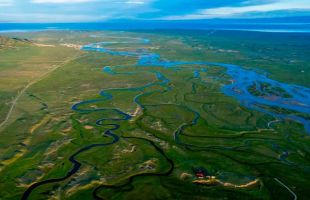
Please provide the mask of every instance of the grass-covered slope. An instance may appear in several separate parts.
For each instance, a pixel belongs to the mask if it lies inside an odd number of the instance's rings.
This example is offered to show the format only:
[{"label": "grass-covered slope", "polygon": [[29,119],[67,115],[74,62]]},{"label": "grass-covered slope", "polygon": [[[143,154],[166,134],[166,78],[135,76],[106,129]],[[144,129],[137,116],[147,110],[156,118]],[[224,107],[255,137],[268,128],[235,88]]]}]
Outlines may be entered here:
[{"label": "grass-covered slope", "polygon": [[[10,33],[12,37],[27,38],[33,42],[19,48],[10,48],[0,52],[0,76],[5,73],[0,81],[1,101],[1,105],[5,105],[1,113],[2,118],[6,115],[11,99],[30,83],[34,81],[20,96],[13,110],[10,119],[0,131],[0,199],[21,199],[23,194],[37,184],[29,195],[28,199],[204,199],[292,199],[296,194],[299,199],[309,199],[309,137],[300,123],[290,120],[279,120],[270,115],[247,108],[235,99],[224,94],[221,88],[232,81],[223,67],[206,65],[180,65],[176,67],[148,66],[136,66],[137,57],[114,55],[99,52],[81,51],[74,46],[103,41],[128,41],[121,44],[108,44],[113,51],[147,52],[159,52],[164,59],[188,61],[195,60],[205,60],[227,62],[238,64],[241,53],[234,53],[242,44],[224,48],[225,44],[236,43],[229,40],[228,36],[237,37],[227,31],[227,38],[220,33],[218,37],[226,38],[223,44],[217,41],[216,47],[224,50],[210,50],[206,44],[216,40],[203,35],[213,32],[178,34],[174,33],[104,32],[39,32],[37,33]],[[138,38],[151,38],[151,44],[128,43]],[[250,58],[245,62],[245,56],[251,56],[247,51],[242,51],[242,62],[253,69]],[[270,68],[273,76],[286,81],[281,72],[277,73]],[[196,41],[204,41],[199,47],[192,44]],[[86,100],[73,111],[72,106]],[[245,39],[239,38],[241,44],[249,42]],[[274,89],[268,87],[268,94],[279,91],[269,91]],[[280,109],[268,107],[279,112],[286,112]],[[200,73],[199,77],[194,74],[197,69]],[[124,119],[125,115],[131,115],[130,119]],[[268,63],[260,58],[257,62]],[[301,81],[304,76],[297,74]],[[108,65],[110,70],[103,70]],[[300,61],[305,62],[307,57]]]}]

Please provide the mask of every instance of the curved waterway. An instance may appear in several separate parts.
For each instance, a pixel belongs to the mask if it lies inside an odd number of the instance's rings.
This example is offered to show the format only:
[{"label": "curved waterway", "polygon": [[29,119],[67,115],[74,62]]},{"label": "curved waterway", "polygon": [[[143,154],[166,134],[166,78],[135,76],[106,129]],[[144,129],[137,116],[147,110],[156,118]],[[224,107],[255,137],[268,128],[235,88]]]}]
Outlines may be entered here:
[{"label": "curved waterway", "polygon": [[[251,109],[271,115],[278,119],[289,119],[303,124],[307,132],[310,133],[310,121],[304,117],[297,115],[292,112],[288,114],[280,114],[277,112],[264,108],[265,106],[281,108],[301,113],[310,114],[310,89],[302,86],[284,83],[271,79],[265,74],[261,74],[254,70],[249,70],[237,65],[214,62],[206,62],[196,61],[192,62],[176,61],[169,61],[161,59],[160,55],[154,53],[144,52],[138,52],[114,51],[103,46],[107,44],[111,44],[111,42],[102,42],[84,46],[82,49],[88,51],[96,51],[114,55],[127,56],[133,56],[138,57],[137,66],[147,67],[148,66],[156,66],[168,68],[184,65],[199,65],[218,66],[226,68],[226,72],[231,78],[231,83],[223,86],[222,90],[224,94],[235,98],[244,106]],[[250,86],[257,85],[260,83],[268,84],[271,88],[281,88],[287,96],[275,95],[258,96],[253,94],[249,91]],[[194,77],[199,78],[201,77],[199,70],[194,70]],[[149,44],[149,40],[141,39],[139,43]]]},{"label": "curved waterway", "polygon": [[[96,51],[112,55],[136,57],[138,60],[136,65],[142,67],[149,67],[154,66],[158,67],[171,68],[183,65],[197,65],[218,66],[226,68],[226,72],[231,78],[231,83],[223,86],[222,89],[223,93],[236,99],[244,106],[251,109],[268,114],[278,119],[290,119],[303,124],[307,132],[310,133],[310,124],[309,120],[293,113],[288,114],[281,114],[274,112],[270,109],[265,108],[264,106],[274,106],[306,114],[310,114],[310,89],[308,88],[296,85],[283,83],[268,78],[266,74],[261,74],[253,70],[249,70],[237,65],[221,63],[195,61],[197,62],[169,61],[161,59],[160,55],[154,53],[150,53],[146,51],[117,51],[104,47],[107,45],[120,44],[129,45],[134,43],[147,44],[151,41],[144,39],[133,38],[133,41],[126,42],[119,42],[115,41],[95,43],[83,46],[82,50],[87,51]],[[112,100],[113,96],[109,92],[114,90],[126,90],[141,91],[149,87],[156,85],[163,86],[168,91],[172,89],[168,85],[170,81],[161,73],[154,70],[148,71],[155,74],[158,80],[140,87],[130,88],[114,88],[105,90],[100,92],[102,98],[84,101],[71,106],[73,110],[80,113],[87,113],[109,111],[116,112],[120,118],[111,118],[107,117],[98,119],[95,125],[108,128],[103,134],[111,138],[111,142],[106,143],[92,144],[82,148],[69,157],[69,161],[73,164],[72,168],[65,176],[60,178],[50,179],[35,183],[28,188],[23,195],[22,199],[27,200],[32,191],[41,186],[46,184],[60,182],[67,179],[77,172],[81,168],[81,163],[76,158],[79,154],[96,147],[101,147],[111,145],[119,141],[120,137],[113,133],[121,127],[117,122],[130,120],[133,117],[119,109],[113,108],[84,109],[80,107],[86,106],[86,107],[97,102]],[[259,83],[268,83],[271,87],[283,89],[287,95],[284,97],[280,95],[267,98],[253,95],[248,88]],[[198,112],[191,110],[191,112],[195,113],[195,117],[190,124],[183,124],[175,133],[175,140],[179,144],[179,136],[186,127],[195,125],[200,117]],[[143,96],[157,91],[139,94],[134,98],[134,102],[143,109],[146,107],[138,100]],[[111,69],[112,68],[107,66],[103,68],[103,72],[113,75],[118,74]],[[193,78],[201,78],[201,74],[199,70],[193,70]],[[171,173],[173,166],[173,161],[166,157],[172,167],[166,174]],[[151,144],[159,151],[163,154],[159,147],[154,144]],[[140,72],[127,72],[128,76]]]},{"label": "curved waterway", "polygon": [[108,128],[104,133],[105,136],[111,137],[112,141],[110,142],[104,143],[92,144],[82,148],[69,157],[69,161],[74,165],[71,169],[64,177],[51,179],[46,180],[32,184],[24,193],[22,197],[23,200],[29,199],[28,198],[33,190],[43,185],[49,184],[50,183],[54,183],[63,181],[75,174],[80,168],[81,167],[81,163],[77,160],[76,159],[77,156],[82,153],[93,148],[98,147],[108,146],[113,144],[119,141],[119,136],[118,136],[112,132],[115,131],[121,127],[118,124],[114,123],[106,123],[104,122],[108,120],[111,121],[117,121],[128,120],[132,117],[131,116],[117,109],[106,109],[102,108],[98,109],[81,109],[80,106],[100,101],[103,101],[112,99],[112,95],[111,95],[107,93],[103,92],[100,94],[104,97],[102,99],[96,100],[85,101],[74,105],[72,108],[74,111],[82,113],[89,113],[110,110],[108,111],[113,111],[117,113],[121,117],[117,118],[102,118],[97,120],[96,123],[97,126],[101,126],[108,127]]}]

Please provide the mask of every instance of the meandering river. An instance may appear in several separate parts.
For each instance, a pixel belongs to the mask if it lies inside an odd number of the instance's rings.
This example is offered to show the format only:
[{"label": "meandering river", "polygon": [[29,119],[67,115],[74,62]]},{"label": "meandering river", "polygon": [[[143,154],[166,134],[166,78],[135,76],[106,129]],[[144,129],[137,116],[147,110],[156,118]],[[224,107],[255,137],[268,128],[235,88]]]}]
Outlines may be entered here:
[{"label": "meandering river", "polygon": [[[83,47],[82,49],[88,51],[97,51],[114,55],[127,56],[133,56],[138,57],[137,66],[147,67],[148,66],[160,66],[166,68],[170,68],[183,65],[199,65],[218,66],[226,68],[226,72],[231,78],[231,84],[224,85],[222,89],[223,93],[236,99],[244,106],[251,109],[271,115],[278,119],[289,119],[303,124],[307,132],[310,133],[310,121],[307,119],[296,114],[294,112],[304,113],[308,115],[310,114],[310,89],[302,86],[284,83],[271,79],[265,74],[261,74],[254,70],[249,70],[237,65],[231,64],[211,62],[205,62],[197,61],[193,62],[173,61],[163,60],[158,54],[146,52],[139,53],[139,52],[116,51],[103,47],[107,44],[113,44],[117,42],[99,42],[101,43],[90,44]],[[249,89],[252,85],[256,85],[259,83],[269,84],[272,88],[280,88],[286,92],[287,96],[274,95],[266,96],[258,96],[251,93]],[[286,109],[292,111],[291,113],[287,114],[273,112],[272,109],[266,109],[264,106],[274,107]],[[141,38],[139,42],[135,37],[135,42],[138,42],[146,44],[150,42],[149,40]],[[198,78],[201,76],[198,70],[194,70],[194,77]]]},{"label": "meandering river", "polygon": [[[196,62],[170,61],[161,59],[160,55],[144,51],[116,51],[105,47],[106,45],[117,44],[129,45],[135,43],[147,44],[151,41],[147,39],[140,39],[134,38],[133,41],[126,42],[120,42],[114,41],[95,43],[83,46],[82,50],[87,51],[96,51],[113,55],[126,56],[132,56],[137,58],[137,66],[144,67],[154,66],[168,68],[185,65],[198,65],[217,66],[224,67],[227,73],[231,78],[231,83],[223,86],[221,92],[236,99],[244,106],[251,109],[268,114],[280,120],[286,119],[290,119],[303,124],[307,132],[310,133],[310,123],[308,119],[304,118],[300,115],[295,114],[295,112],[310,114],[310,89],[305,87],[291,84],[282,83],[278,81],[270,79],[266,74],[261,74],[253,70],[249,70],[237,65],[221,63],[194,61]],[[23,195],[22,200],[28,199],[33,190],[45,184],[54,183],[63,181],[75,174],[81,168],[81,163],[76,158],[79,154],[96,147],[111,145],[119,141],[120,137],[113,133],[121,127],[117,122],[129,120],[133,117],[119,109],[111,108],[98,108],[90,109],[90,105],[98,102],[112,100],[113,96],[109,93],[113,90],[141,90],[154,85],[159,85],[164,87],[168,90],[170,90],[169,84],[170,80],[166,78],[163,74],[157,71],[149,70],[156,75],[157,81],[148,84],[144,86],[133,88],[118,88],[108,89],[100,92],[102,98],[91,100],[87,100],[76,104],[72,106],[73,110],[80,113],[87,113],[107,111],[115,112],[120,117],[114,118],[101,118],[96,121],[96,125],[108,127],[104,134],[111,137],[111,141],[107,143],[92,144],[82,148],[69,157],[69,160],[73,165],[72,169],[65,176],[60,178],[50,179],[35,183],[28,188]],[[270,87],[281,88],[288,94],[284,97],[280,95],[269,98],[252,94],[249,90],[249,87],[259,83],[268,83]],[[199,112],[191,111],[195,113],[195,117],[192,121],[192,123],[181,126],[175,134],[175,139],[177,143],[180,133],[188,126],[195,125],[200,117]],[[287,114],[280,114],[263,106],[274,106],[294,111]],[[155,148],[163,154],[171,165],[169,171],[162,174],[170,174],[173,168],[173,161],[166,157],[160,148],[155,146]],[[107,66],[103,68],[103,72],[113,75],[118,74]],[[145,106],[138,99],[143,95],[139,95],[134,98],[135,103],[143,109]],[[198,78],[202,76],[198,69],[193,71],[193,77]],[[83,110],[84,106],[89,108]],[[137,72],[127,72],[131,74]]]}]

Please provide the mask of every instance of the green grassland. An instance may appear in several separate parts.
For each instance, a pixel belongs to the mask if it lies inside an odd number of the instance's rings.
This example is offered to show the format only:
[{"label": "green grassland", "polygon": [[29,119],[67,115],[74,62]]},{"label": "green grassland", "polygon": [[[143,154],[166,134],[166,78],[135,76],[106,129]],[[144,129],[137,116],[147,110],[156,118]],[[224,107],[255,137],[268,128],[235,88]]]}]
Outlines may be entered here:
[{"label": "green grassland", "polygon": [[149,38],[160,42],[159,48],[152,51],[156,52],[160,52],[162,56],[170,60],[201,60],[228,63],[232,63],[249,68],[264,70],[269,73],[271,78],[285,82],[308,86],[309,88],[310,84],[308,79],[310,71],[310,60],[309,56],[310,52],[309,45],[309,33],[269,33],[259,32],[237,31],[193,31],[189,30],[177,31],[152,31],[153,34],[156,33],[161,35],[160,39],[155,35],[153,39],[151,32]]},{"label": "green grassland", "polygon": [[10,106],[10,104],[13,100],[23,88],[35,81],[39,79],[46,73],[60,65],[64,62],[69,58],[76,54],[81,54],[75,50],[71,48],[47,47],[40,47],[33,43],[27,40],[8,39],[0,38],[0,43],[4,47],[0,48],[0,78],[0,93],[1,97],[0,102],[1,106],[0,113],[0,119],[2,122],[5,118]]},{"label": "green grassland", "polygon": [[[223,67],[179,65],[177,70],[169,68],[155,67],[135,67],[136,58],[95,52],[87,52],[63,44],[82,45],[90,43],[113,40],[120,40],[125,37],[142,38],[149,38],[152,42],[148,44],[111,45],[111,48],[126,50],[146,49],[152,52],[160,53],[164,59],[189,61],[196,60],[232,63],[269,72],[271,77],[277,80],[303,85],[310,87],[309,77],[309,35],[302,35],[296,38],[294,34],[254,33],[201,31],[203,32],[188,31],[180,34],[174,31],[140,32],[105,32],[69,31],[43,32],[7,33],[0,40],[0,124],[5,119],[14,99],[21,94],[8,120],[0,129],[0,199],[21,199],[23,194],[33,183],[66,176],[73,165],[69,160],[70,156],[82,148],[91,144],[111,142],[111,138],[103,135],[108,126],[97,126],[95,121],[103,117],[115,118],[119,115],[111,110],[99,112],[83,113],[75,112],[71,108],[74,104],[86,100],[102,98],[98,92],[108,89],[113,99],[80,106],[84,109],[99,108],[115,108],[134,116],[130,120],[116,122],[122,127],[114,132],[121,138],[113,145],[93,148],[80,154],[76,158],[82,165],[77,172],[65,180],[43,185],[33,190],[28,199],[185,199],[293,199],[292,194],[276,180],[279,180],[292,190],[300,199],[309,199],[310,161],[309,152],[310,138],[301,125],[289,120],[274,123],[269,128],[268,123],[274,121],[273,117],[241,106],[236,100],[223,94],[220,88],[230,80]],[[207,184],[196,184],[195,168],[203,168],[218,181]],[[141,89],[131,90],[126,88],[136,88],[158,82],[154,72],[160,72],[171,81],[168,85],[171,89],[159,84]],[[195,78],[192,71],[197,68],[205,69],[202,78]],[[103,66],[111,66],[115,74],[103,73]],[[200,116],[196,125],[190,126],[196,111]],[[176,141],[176,133],[185,124],[189,125],[180,134]],[[139,108],[134,100],[137,96],[144,109]],[[288,157],[281,157],[285,152],[289,152]],[[243,186],[254,181],[255,185]]]}]

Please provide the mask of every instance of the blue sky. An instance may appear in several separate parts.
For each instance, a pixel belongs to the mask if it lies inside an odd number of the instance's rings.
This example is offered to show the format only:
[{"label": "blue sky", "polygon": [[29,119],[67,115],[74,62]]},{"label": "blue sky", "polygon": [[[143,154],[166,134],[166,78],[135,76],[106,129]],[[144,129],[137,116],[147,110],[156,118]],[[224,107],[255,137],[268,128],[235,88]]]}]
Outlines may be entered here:
[{"label": "blue sky", "polygon": [[226,19],[235,18],[266,18],[281,17],[304,16],[310,16],[310,0],[0,0],[0,22],[87,22],[108,21],[118,19],[160,20],[190,20],[207,19],[222,18]]}]

